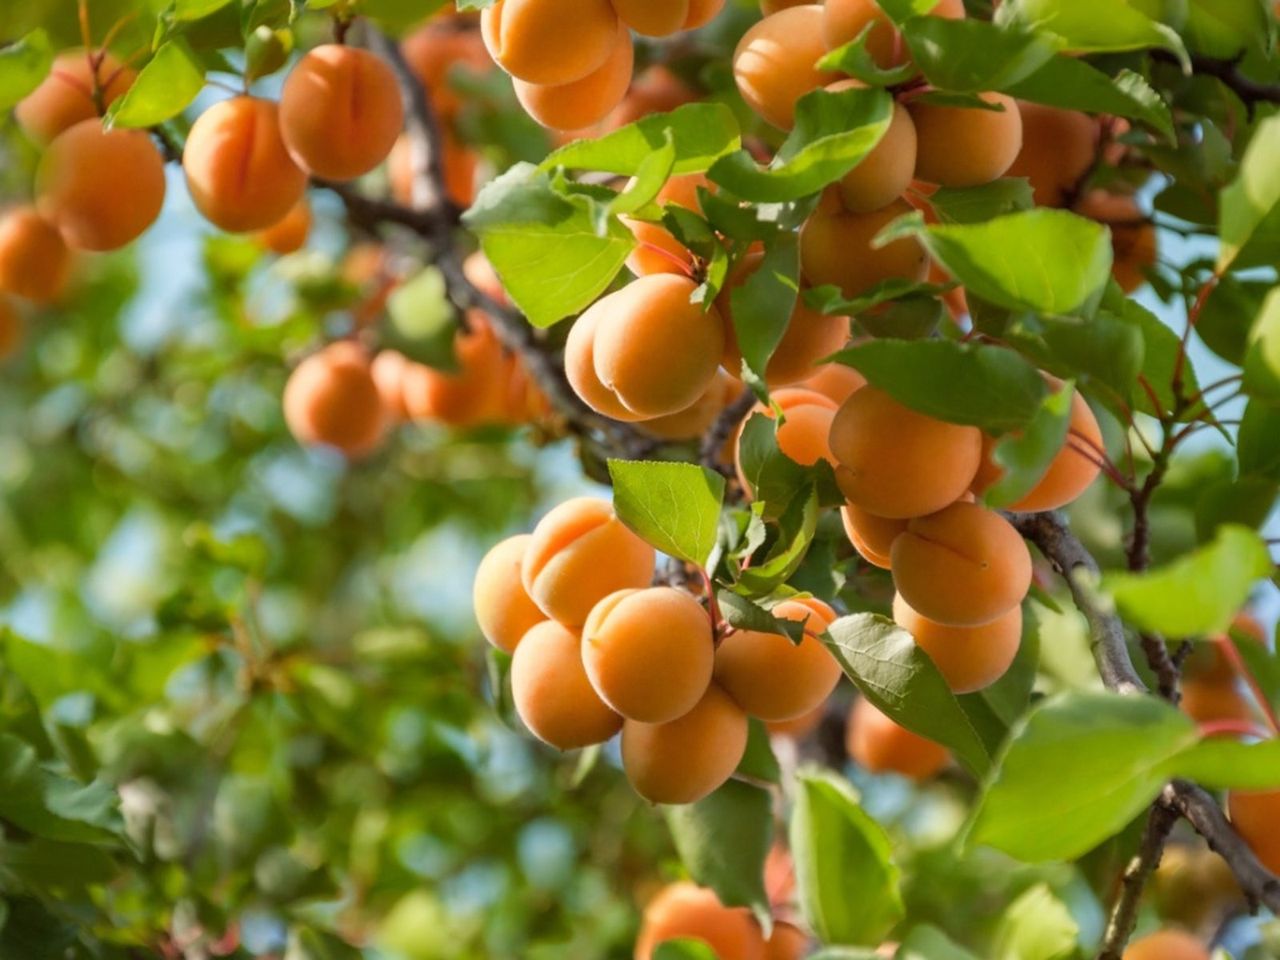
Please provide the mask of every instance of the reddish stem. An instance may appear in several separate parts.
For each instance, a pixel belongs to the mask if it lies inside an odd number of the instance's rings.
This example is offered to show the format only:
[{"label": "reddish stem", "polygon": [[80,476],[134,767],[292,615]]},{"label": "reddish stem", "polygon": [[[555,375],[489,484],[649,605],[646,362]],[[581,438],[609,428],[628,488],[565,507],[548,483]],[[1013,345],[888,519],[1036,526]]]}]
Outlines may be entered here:
[{"label": "reddish stem", "polygon": [[1280,719],[1257,679],[1247,665],[1234,639],[1229,631],[1217,640],[1223,654],[1236,672],[1245,679],[1274,733],[1280,736]]},{"label": "reddish stem", "polygon": [[711,621],[713,637],[718,639],[718,634],[723,622],[722,614],[716,596],[714,586],[709,574],[703,567],[699,566],[698,571],[706,592],[708,603],[708,611]]},{"label": "reddish stem", "polygon": [[1202,738],[1207,738],[1217,736],[1247,736],[1265,740],[1270,738],[1268,731],[1256,724],[1247,720],[1229,719],[1222,719],[1199,724],[1199,731]]},{"label": "reddish stem", "polygon": [[1178,352],[1175,359],[1175,365],[1172,380],[1172,385],[1175,396],[1181,396],[1182,379],[1190,337],[1197,323],[1209,296],[1216,287],[1219,281],[1219,276],[1215,271],[1201,286],[1191,307],[1188,312],[1186,328],[1182,336]]},{"label": "reddish stem", "polygon": [[689,278],[693,278],[693,269],[692,265],[673,252],[648,241],[641,241],[637,244],[638,248],[655,253],[675,264]]}]

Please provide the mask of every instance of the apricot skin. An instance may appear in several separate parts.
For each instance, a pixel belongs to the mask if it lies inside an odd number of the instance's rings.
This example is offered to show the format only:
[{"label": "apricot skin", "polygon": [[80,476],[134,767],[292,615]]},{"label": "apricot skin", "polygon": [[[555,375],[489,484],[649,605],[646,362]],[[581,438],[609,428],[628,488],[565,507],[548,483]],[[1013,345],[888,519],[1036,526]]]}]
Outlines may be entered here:
[{"label": "apricot skin", "polygon": [[514,705],[523,722],[543,742],[562,750],[571,750],[606,741],[622,728],[623,719],[600,700],[587,678],[580,655],[580,641],[577,633],[553,621],[545,621],[529,629],[516,647],[511,664],[511,680]]},{"label": "apricot skin", "polygon": [[[31,139],[41,146],[47,145],[61,133],[80,122],[99,117],[98,108],[92,97],[93,77],[88,54],[82,49],[65,52],[56,57],[49,75],[14,108],[15,119]],[[136,77],[135,71],[123,66],[117,57],[104,52],[96,73],[99,84],[103,86],[102,94],[103,108],[108,107],[129,89]]]},{"label": "apricot skin", "polygon": [[198,210],[213,224],[232,233],[264,229],[281,220],[304,195],[307,175],[292,160],[280,135],[277,106],[272,102],[245,95],[218,103],[204,112],[193,124],[183,152],[183,164],[189,191]]},{"label": "apricot skin", "polygon": [[310,206],[304,197],[281,220],[258,233],[257,239],[265,248],[278,255],[282,256],[296,252],[305,246],[313,221]]},{"label": "apricot skin", "polygon": [[952,187],[968,187],[988,183],[1002,176],[1010,168],[1022,147],[1023,140],[1021,116],[1014,100],[1006,95],[989,93],[980,95],[988,103],[1001,105],[1002,111],[936,105],[923,102],[913,103],[909,109],[917,133],[917,150],[916,177],[927,182]]},{"label": "apricot skin", "polygon": [[105,131],[97,118],[80,122],[63,132],[49,145],[41,159],[36,174],[36,206],[42,216],[58,228],[67,244],[78,249],[101,251],[119,249],[138,237],[157,219],[163,205],[166,185],[162,158],[145,131],[118,129]]},{"label": "apricot skin", "polygon": [[933,515],[914,519],[892,545],[891,556],[894,582],[904,601],[925,618],[950,626],[977,626],[990,623],[1020,605],[1031,583],[1032,567],[1028,548],[1012,525],[997,513],[972,503],[958,502]]},{"label": "apricot skin", "polygon": [[1143,213],[1134,198],[1129,195],[1092,190],[1076,205],[1076,212],[1109,226],[1114,256],[1112,274],[1125,293],[1132,293],[1147,282],[1146,272],[1155,265],[1157,254],[1157,240],[1155,227]]},{"label": "apricot skin", "polygon": [[[624,218],[624,222],[635,237],[638,245],[628,256],[626,263],[629,270],[638,277],[659,273],[691,274],[693,266],[691,253],[662,224]],[[658,192],[655,202],[662,204],[674,204],[695,212],[700,210],[698,187],[712,188],[710,183],[703,174],[688,174],[671,177]]]},{"label": "apricot skin", "polygon": [[784,635],[750,631],[739,631],[724,639],[715,654],[715,680],[746,712],[763,720],[775,722],[789,720],[805,715],[825,701],[839,681],[842,668],[816,635],[836,619],[835,611],[817,599],[785,600],[771,610],[775,617],[791,621],[806,621],[805,636],[798,645]]},{"label": "apricot skin", "polygon": [[889,519],[872,514],[852,504],[846,504],[841,510],[842,521],[848,539],[863,559],[875,566],[886,570],[891,569],[890,553],[893,541],[906,530],[908,521],[904,519]]},{"label": "apricot skin", "polygon": [[897,200],[880,210],[865,215],[847,212],[835,194],[828,194],[803,225],[800,232],[800,264],[805,278],[811,286],[836,285],[846,298],[856,298],[884,280],[896,278],[918,281],[926,277],[928,260],[922,247],[914,238],[901,238],[878,248],[872,246],[873,239],[892,221],[913,209],[905,201]]},{"label": "apricot skin", "polygon": [[22,316],[17,307],[9,297],[0,294],[0,361],[8,360],[17,353],[24,339],[25,325]]},{"label": "apricot skin", "polygon": [[[899,103],[895,102],[891,121],[883,137],[859,164],[841,179],[838,188],[842,204],[850,213],[868,213],[885,208],[905,192],[914,176],[917,154],[917,138],[914,124],[908,111]],[[827,89],[833,92],[865,86],[856,80],[846,80],[830,85]]]},{"label": "apricot skin", "polygon": [[598,329],[604,315],[593,308],[585,312],[574,322],[565,344],[564,363],[567,380],[578,397],[590,408],[604,416],[623,422],[633,422],[647,419],[626,408],[614,393],[601,382],[595,367],[595,346]]},{"label": "apricot skin", "polygon": [[725,5],[725,0],[689,0],[689,14],[684,24],[684,30],[694,30],[707,24],[718,15]]},{"label": "apricot skin", "polygon": [[575,130],[591,126],[601,121],[620,104],[630,84],[634,62],[634,46],[629,32],[624,25],[620,25],[618,39],[609,57],[601,67],[581,79],[562,85],[538,85],[516,78],[514,85],[516,96],[527,113],[543,126],[555,130]]},{"label": "apricot skin", "polygon": [[724,907],[713,891],[687,882],[669,884],[646,905],[634,953],[634,960],[651,960],[657,947],[664,942],[683,938],[700,940],[710,946],[717,957],[738,960],[765,960],[763,939],[758,927],[747,909]]},{"label": "apricot skin", "polygon": [[627,719],[652,724],[667,723],[689,712],[703,696],[712,677],[714,649],[708,614],[691,595],[667,586],[616,591],[595,605],[583,628],[582,657],[593,686],[605,702]]},{"label": "apricot skin", "polygon": [[423,85],[438,116],[445,121],[451,121],[462,106],[462,99],[450,84],[450,74],[457,70],[478,74],[492,71],[493,65],[479,31],[457,29],[445,23],[431,22],[406,37],[402,42],[401,49],[407,63]]},{"label": "apricot skin", "polygon": [[721,412],[741,394],[744,388],[741,383],[721,370],[705,393],[695,404],[683,411],[663,417],[645,421],[642,427],[646,432],[667,440],[680,441],[700,438],[713,424]]},{"label": "apricot skin", "polygon": [[[867,41],[867,50],[878,65],[886,69],[905,63],[910,57],[906,43],[899,38],[892,22],[873,0],[826,0],[822,27],[825,43],[831,50],[855,40],[869,24],[874,24]],[[929,14],[957,20],[964,17],[963,0],[941,0]]]},{"label": "apricot skin", "polygon": [[917,517],[943,509],[964,494],[977,471],[981,450],[981,435],[977,428],[946,423],[909,409],[879,389],[868,386],[854,393],[840,408],[831,423],[830,446],[837,463],[836,478],[848,500],[856,506],[879,517],[894,519]]},{"label": "apricot skin", "polygon": [[638,794],[654,804],[687,804],[699,801],[721,786],[732,776],[745,751],[748,732],[748,718],[727,693],[712,683],[695,707],[679,718],[666,723],[652,724],[629,720],[624,724],[622,736],[622,760],[627,778]]},{"label": "apricot skin", "polygon": [[567,626],[575,627],[585,624],[594,606],[605,597],[619,590],[647,587],[651,580],[655,561],[655,550],[619,521],[608,503],[590,498],[574,498],[554,508],[536,525],[522,565],[522,580],[529,595],[544,613]]},{"label": "apricot skin", "polygon": [[476,620],[487,641],[499,649],[511,654],[527,632],[547,618],[529,596],[523,585],[521,574],[523,559],[532,539],[532,535],[524,534],[511,537],[496,544],[483,558],[476,572],[473,588],[473,604]]},{"label": "apricot skin", "polygon": [[495,62],[514,77],[533,83],[552,85],[572,83],[600,68],[608,58],[618,38],[618,18],[608,0],[499,0],[482,13],[481,25],[484,42]]},{"label": "apricot skin", "polygon": [[[826,396],[803,388],[793,387],[778,390],[769,397],[783,412],[784,420],[777,431],[776,440],[781,453],[803,466],[812,466],[820,460],[834,461],[828,439],[837,404]],[[753,414],[760,413],[773,418],[772,408],[757,404],[744,420],[735,445],[735,463],[739,481],[745,491],[751,489],[742,467],[739,447],[743,430]]]},{"label": "apricot skin", "polygon": [[835,80],[835,76],[817,69],[814,63],[826,53],[821,31],[823,8],[817,4],[807,4],[788,8],[764,18],[749,29],[738,44],[733,57],[733,70],[738,89],[752,110],[768,123],[783,130],[794,126],[796,103],[802,96]]},{"label": "apricot skin", "polygon": [[336,44],[326,44],[310,50],[295,66],[284,83],[279,104],[280,132],[294,162],[313,175],[333,180],[351,180],[368,172],[385,160],[403,127],[404,111],[394,72],[384,60],[369,51]]},{"label": "apricot skin", "polygon": [[1252,721],[1254,716],[1252,707],[1242,694],[1234,680],[1223,681],[1185,677],[1180,688],[1180,709],[1199,724],[1208,724],[1220,721]]},{"label": "apricot skin", "polygon": [[341,342],[331,345],[304,360],[292,373],[285,387],[283,398],[284,416],[291,432],[300,443],[328,445],[339,450],[349,457],[356,458],[369,454],[381,443],[386,427],[385,412],[364,351],[353,343]]},{"label": "apricot skin", "polygon": [[683,29],[690,16],[690,0],[612,0],[613,6],[619,18],[625,25],[639,34],[651,37],[666,37]]},{"label": "apricot skin", "polygon": [[1096,122],[1087,114],[1018,100],[1023,130],[1022,147],[1006,174],[1011,177],[1026,177],[1032,187],[1034,202],[1039,206],[1062,207],[1076,187],[1093,165],[1099,145],[1099,129]]},{"label": "apricot skin", "polygon": [[1228,810],[1231,821],[1236,830],[1266,867],[1273,872],[1280,872],[1280,832],[1275,827],[1280,820],[1280,790],[1251,792],[1235,791],[1228,794]]},{"label": "apricot skin", "polygon": [[1176,930],[1164,930],[1133,941],[1125,951],[1123,960],[1209,960],[1210,954],[1206,947],[1197,939],[1189,934]]},{"label": "apricot skin", "polygon": [[974,692],[988,687],[1007,672],[1018,652],[1022,630],[1022,613],[1020,605],[989,623],[978,627],[961,627],[947,626],[925,618],[914,610],[899,596],[895,596],[893,608],[894,621],[910,633],[943,675],[952,691],[958,694]]},{"label": "apricot skin", "polygon": [[72,255],[57,228],[41,217],[34,207],[27,206],[11,209],[0,218],[0,290],[39,304],[46,304],[58,300],[67,285],[72,263]]},{"label": "apricot skin", "polygon": [[783,922],[776,922],[771,936],[766,943],[764,960],[800,960],[807,954],[810,944],[810,938],[796,926]]},{"label": "apricot skin", "polygon": [[435,369],[421,364],[413,364],[405,376],[404,403],[410,418],[422,422],[436,422],[457,428],[465,428],[492,421],[497,417],[502,401],[505,368],[502,346],[481,314],[473,312],[468,315],[468,330],[459,330],[455,336],[454,347],[457,369],[451,371]]},{"label": "apricot skin", "polygon": [[851,712],[846,733],[846,749],[853,761],[870,773],[895,773],[918,782],[930,779],[942,770],[950,761],[950,755],[946,748],[901,726],[864,698],[858,698]]},{"label": "apricot skin", "polygon": [[866,385],[866,379],[857,370],[842,363],[828,363],[817,367],[814,371],[800,386],[827,396],[838,404],[842,404],[859,389]]}]

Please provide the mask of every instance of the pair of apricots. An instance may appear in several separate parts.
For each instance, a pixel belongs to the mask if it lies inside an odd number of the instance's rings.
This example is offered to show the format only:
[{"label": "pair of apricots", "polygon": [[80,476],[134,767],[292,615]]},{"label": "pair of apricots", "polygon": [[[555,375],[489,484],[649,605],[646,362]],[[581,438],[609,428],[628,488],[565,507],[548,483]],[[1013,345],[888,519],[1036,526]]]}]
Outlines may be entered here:
[{"label": "pair of apricots", "polygon": [[24,339],[25,327],[24,309],[18,301],[39,306],[51,304],[60,299],[68,286],[73,264],[73,253],[56,227],[42,216],[33,205],[14,207],[0,215],[0,360],[6,360],[17,353]]},{"label": "pair of apricots", "polygon": [[767,939],[748,909],[725,907],[713,891],[688,882],[677,882],[664,887],[645,906],[641,925],[634,952],[634,960],[651,960],[662,943],[682,939],[699,941],[708,946],[720,960],[800,960],[808,951],[810,939],[804,931],[790,923],[775,921],[771,936]]}]

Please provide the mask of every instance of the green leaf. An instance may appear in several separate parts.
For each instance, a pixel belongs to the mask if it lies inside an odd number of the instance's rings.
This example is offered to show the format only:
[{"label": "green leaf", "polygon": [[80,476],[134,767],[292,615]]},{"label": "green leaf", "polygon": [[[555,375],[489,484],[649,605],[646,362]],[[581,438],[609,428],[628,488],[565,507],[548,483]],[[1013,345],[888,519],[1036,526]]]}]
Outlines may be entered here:
[{"label": "green leaf", "polygon": [[1280,486],[1276,481],[1258,477],[1241,477],[1234,479],[1225,478],[1210,482],[1202,488],[1194,504],[1195,531],[1198,542],[1209,542],[1223,525],[1236,524],[1260,531],[1268,519],[1275,505]]},{"label": "green leaf", "polygon": [[916,65],[935,88],[948,91],[976,93],[1002,88],[1026,78],[1050,60],[1060,48],[1060,42],[1050,34],[1025,32],[1018,29],[1001,29],[990,23],[976,18],[955,19],[927,16],[908,20],[902,31]]},{"label": "green leaf", "polygon": [[1071,51],[1084,53],[1122,51],[1156,47],[1168,49],[1189,65],[1185,48],[1181,39],[1174,30],[1151,19],[1124,0],[1007,0],[996,13],[996,23],[1005,28],[1015,27],[1031,32],[1045,32],[1056,34]]},{"label": "green leaf", "polygon": [[763,560],[739,572],[734,588],[754,596],[765,596],[783,584],[799,568],[813,539],[820,513],[820,502],[815,486],[808,483],[796,492],[778,519],[778,535],[773,546]]},{"label": "green leaf", "polygon": [[1142,333],[1136,324],[1126,322],[1105,311],[1100,310],[1089,319],[1074,317],[1044,317],[1027,314],[1016,319],[1004,333],[1004,339],[1043,369],[1064,379],[1083,377],[1106,386],[1124,401],[1131,397],[1143,367],[1145,344]]},{"label": "green leaf", "polygon": [[854,946],[877,945],[905,914],[900,889],[900,872],[893,858],[889,836],[863,809],[851,785],[827,771],[810,770],[798,774],[790,828],[790,842],[801,909],[809,925],[823,943]]},{"label": "green leaf", "polygon": [[978,960],[972,954],[956,945],[943,933],[935,927],[925,925],[912,928],[895,955],[895,960]]},{"label": "green leaf", "polygon": [[233,0],[173,0],[173,17],[179,21],[191,21],[201,19],[227,6]]},{"label": "green leaf", "polygon": [[358,960],[362,956],[361,952],[333,934],[310,927],[295,926],[290,929],[284,960]]},{"label": "green leaf", "polygon": [[770,796],[765,790],[740,781],[731,780],[705,799],[694,804],[666,807],[664,811],[678,854],[695,883],[713,889],[723,904],[750,908],[764,924],[769,923],[771,915],[764,883],[764,863],[773,840],[772,806]]},{"label": "green leaf", "polygon": [[870,86],[887,87],[907,82],[917,73],[917,67],[909,61],[888,69],[882,68],[867,48],[867,43],[875,24],[869,23],[855,39],[830,51],[818,60],[816,66],[821,70],[838,72],[855,78]]},{"label": "green leaf", "polygon": [[605,209],[608,215],[631,213],[654,201],[671,175],[675,158],[674,142],[668,129],[663,146],[650,154],[642,163],[635,176],[627,186]]},{"label": "green leaf", "polygon": [[795,233],[780,234],[768,245],[757,269],[731,291],[731,310],[735,336],[747,368],[762,382],[770,359],[787,330],[798,298],[799,284],[799,252]]},{"label": "green leaf", "polygon": [[1280,400],[1280,288],[1275,288],[1267,295],[1250,331],[1249,342],[1243,365],[1244,376],[1243,385],[1244,391],[1252,397],[1273,401]]},{"label": "green leaf", "polygon": [[641,462],[610,459],[608,465],[614,493],[614,509],[621,520],[647,542],[669,556],[705,567],[716,544],[719,518],[725,491],[725,480],[719,473],[697,465],[671,462]]},{"label": "green leaf", "polygon": [[1272,115],[1259,122],[1243,155],[1236,178],[1220,192],[1219,221],[1220,245],[1216,271],[1221,274],[1234,265],[1238,268],[1274,263],[1280,256],[1280,168],[1274,160],[1280,150],[1280,115]]},{"label": "green leaf", "polygon": [[24,843],[7,843],[0,840],[0,859],[5,865],[5,871],[27,885],[37,887],[50,887],[62,890],[81,889],[89,885],[105,883],[118,876],[120,868],[108,853],[99,847],[84,843],[67,843],[42,839],[37,839]]},{"label": "green leaf", "polygon": [[834,92],[819,89],[806,95],[797,103],[795,127],[769,166],[761,168],[747,151],[734,152],[717,161],[707,173],[711,180],[743,199],[758,202],[777,202],[795,200],[818,192],[856,167],[882,138],[892,119],[893,100],[884,90],[866,88]]},{"label": "green leaf", "polygon": [[923,340],[917,341],[876,339],[845,350],[832,359],[858,369],[871,384],[883,390],[908,407],[947,422],[974,425],[995,436],[1026,428],[1038,414],[1047,390],[1044,379],[1029,362],[1007,348],[945,340]]},{"label": "green leaf", "polygon": [[766,515],[777,515],[787,504],[803,483],[806,473],[802,466],[782,453],[775,440],[779,422],[763,413],[756,412],[751,415],[744,426],[738,442],[739,464],[754,501],[766,505]]},{"label": "green leaf", "polygon": [[682,938],[674,940],[665,941],[657,946],[653,954],[653,960],[718,960],[717,955],[705,941]]},{"label": "green leaf", "polygon": [[1215,634],[1225,631],[1244,604],[1256,582],[1271,575],[1272,563],[1266,545],[1257,533],[1245,527],[1226,525],[1219,528],[1214,542],[1147,573],[1112,573],[1103,578],[1103,589],[1112,596],[1127,620],[1139,628],[1178,638]]},{"label": "green leaf", "polygon": [[1095,113],[1108,113],[1145,123],[1171,143],[1175,139],[1172,114],[1168,105],[1141,75],[1130,70],[1122,70],[1113,78],[1085,61],[1070,56],[1057,56],[1029,77],[1015,84],[1002,88],[1004,92],[1021,99],[1057,107]]},{"label": "green leaf", "polygon": [[1013,902],[1001,917],[995,933],[994,960],[1064,960],[1075,957],[1079,946],[1080,930],[1068,907],[1056,897],[1046,884],[1039,884],[1026,891]]},{"label": "green leaf", "polygon": [[1252,0],[1189,0],[1189,9],[1184,32],[1190,45],[1198,52],[1223,59],[1232,59],[1247,51],[1251,53],[1263,52],[1271,34],[1265,5]]},{"label": "green leaf", "polygon": [[1002,178],[983,185],[962,188],[942,187],[929,196],[928,201],[942,223],[979,223],[1007,214],[1032,208],[1034,204],[1031,188],[1027,180],[1020,178]]},{"label": "green leaf", "polygon": [[722,592],[719,596],[719,603],[726,622],[731,626],[739,630],[747,630],[788,636],[794,642],[799,643],[804,635],[804,622],[777,618],[765,608],[742,596],[729,592]]},{"label": "green leaf", "polygon": [[1228,274],[1216,286],[1205,301],[1195,327],[1197,336],[1218,356],[1237,366],[1243,365],[1249,342],[1251,325],[1261,312],[1263,302],[1275,285],[1270,281],[1244,279]]},{"label": "green leaf", "polygon": [[1241,476],[1256,476],[1280,483],[1280,406],[1253,399],[1246,406],[1238,436],[1238,459]]},{"label": "green leaf", "polygon": [[1023,431],[1008,435],[995,445],[992,455],[994,462],[1003,469],[1003,475],[983,494],[983,500],[988,506],[999,508],[1011,505],[1029,493],[1043,477],[1054,459],[1067,441],[1075,384],[1069,383],[1057,391],[1046,394],[1038,411]]},{"label": "green leaf", "polygon": [[[1118,287],[1111,286],[1104,297],[1103,305],[1109,314],[1138,330],[1143,338],[1142,374],[1160,402],[1160,410],[1156,409],[1145,389],[1134,391],[1134,407],[1142,412],[1154,415],[1172,411],[1175,405],[1172,383],[1179,355],[1183,353],[1181,338],[1152,312],[1134,300],[1124,296]],[[1181,367],[1184,395],[1194,395],[1198,390],[1197,376],[1189,357],[1185,357]]]},{"label": "green leaf", "polygon": [[543,171],[558,167],[606,172],[629,176],[638,174],[651,154],[662,149],[668,136],[672,139],[675,156],[672,170],[676,174],[705,172],[715,161],[740,147],[739,128],[732,112],[724,103],[696,103],[682,106],[668,113],[650,115],[601,138],[575,141],[551,153],[541,165]]},{"label": "green leaf", "polygon": [[1204,740],[1183,752],[1172,762],[1177,775],[1212,789],[1271,790],[1280,787],[1280,738],[1256,743],[1247,743],[1225,738],[1213,738]]},{"label": "green leaf", "polygon": [[181,40],[172,40],[162,45],[142,70],[127,92],[110,106],[107,115],[108,122],[115,126],[130,128],[143,128],[155,126],[178,115],[193,102],[204,86],[204,72],[187,45]]},{"label": "green leaf", "polygon": [[[777,784],[781,782],[781,770],[771,745],[769,733],[764,723],[753,716],[749,722],[749,736],[745,753],[737,768],[736,775],[759,782]],[[725,597],[735,597],[736,595],[725,593]]]},{"label": "green leaf", "polygon": [[107,842],[116,840],[119,824],[116,794],[102,783],[85,786],[46,771],[39,766],[35,749],[12,734],[0,734],[0,817],[37,836],[50,840],[70,842]]},{"label": "green leaf", "polygon": [[886,618],[866,612],[841,618],[830,625],[825,642],[849,677],[875,706],[903,727],[951,748],[959,760],[975,774],[984,774],[990,766],[991,758],[987,748],[936,666],[916,644],[910,634]]},{"label": "green leaf", "polygon": [[384,329],[386,334],[384,347],[398,350],[410,359],[443,371],[457,371],[455,338],[458,331],[454,307],[448,297],[444,274],[436,266],[427,266],[392,291],[387,301],[388,322]]},{"label": "green leaf", "polygon": [[53,52],[47,35],[44,30],[35,30],[13,43],[0,49],[0,110],[8,110],[37,88],[49,73],[53,62]]}]

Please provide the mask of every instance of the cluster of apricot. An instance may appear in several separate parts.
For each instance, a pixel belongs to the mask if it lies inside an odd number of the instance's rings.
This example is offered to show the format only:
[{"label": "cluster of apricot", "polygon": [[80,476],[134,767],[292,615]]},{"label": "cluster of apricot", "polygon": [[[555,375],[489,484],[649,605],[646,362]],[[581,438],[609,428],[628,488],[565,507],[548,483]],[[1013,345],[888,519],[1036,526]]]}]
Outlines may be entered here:
[{"label": "cluster of apricot", "polygon": [[810,937],[794,924],[775,920],[770,937],[766,939],[759,925],[748,909],[725,907],[713,891],[687,882],[677,882],[664,887],[645,905],[641,927],[634,951],[634,960],[652,960],[660,944],[681,939],[698,941],[708,946],[716,957],[725,960],[799,960],[809,951]]}]

